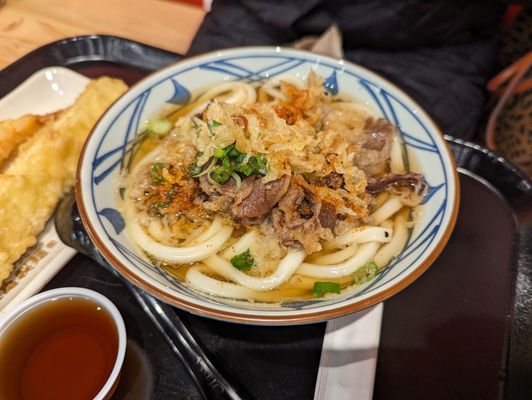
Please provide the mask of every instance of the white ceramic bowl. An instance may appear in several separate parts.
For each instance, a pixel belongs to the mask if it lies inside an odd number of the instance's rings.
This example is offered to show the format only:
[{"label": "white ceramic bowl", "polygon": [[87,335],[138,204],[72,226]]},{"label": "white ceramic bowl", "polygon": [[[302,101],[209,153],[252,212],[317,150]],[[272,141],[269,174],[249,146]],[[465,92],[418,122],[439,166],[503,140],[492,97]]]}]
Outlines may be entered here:
[{"label": "white ceramic bowl", "polygon": [[[459,185],[454,161],[441,132],[424,110],[400,89],[373,72],[344,60],[337,60],[307,52],[277,47],[252,47],[224,50],[190,58],[165,68],[151,75],[133,87],[109,108],[93,130],[84,148],[78,171],[77,199],[82,218],[93,240],[106,259],[126,277],[139,286],[156,296],[178,307],[202,315],[230,321],[263,324],[281,324],[317,322],[357,311],[382,301],[407,286],[424,272],[443,249],[453,229],[458,209]],[[408,152],[414,156],[430,187],[407,245],[393,263],[372,281],[357,291],[326,300],[294,302],[278,305],[229,301],[201,295],[154,266],[135,250],[124,231],[124,222],[117,207],[116,190],[120,161],[126,152],[126,144],[134,138],[141,123],[147,120],[168,103],[183,104],[193,99],[193,94],[215,84],[231,80],[255,81],[278,77],[306,77],[310,69],[327,78],[325,84],[330,91],[344,92],[362,101],[400,128]]]},{"label": "white ceramic bowl", "polygon": [[104,385],[93,400],[105,400],[110,398],[118,383],[125,355],[127,340],[125,326],[121,314],[113,303],[107,298],[101,294],[92,290],[76,287],[64,287],[43,292],[29,298],[10,311],[0,319],[0,334],[7,329],[21,317],[29,311],[57,299],[72,298],[79,298],[88,300],[103,308],[111,317],[116,328],[118,339],[118,346],[117,353],[114,365],[108,378]]}]

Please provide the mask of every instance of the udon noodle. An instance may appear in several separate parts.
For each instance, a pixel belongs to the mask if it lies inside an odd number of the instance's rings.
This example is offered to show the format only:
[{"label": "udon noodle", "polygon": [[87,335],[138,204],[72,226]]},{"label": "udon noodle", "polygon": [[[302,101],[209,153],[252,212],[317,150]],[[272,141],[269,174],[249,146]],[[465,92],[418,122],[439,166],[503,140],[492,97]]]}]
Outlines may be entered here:
[{"label": "udon noodle", "polygon": [[131,157],[130,168],[120,184],[125,190],[123,207],[129,235],[151,261],[198,291],[213,296],[240,300],[274,302],[314,297],[327,298],[348,288],[356,288],[372,280],[403,248],[408,238],[413,208],[421,203],[426,187],[422,175],[408,171],[404,148],[394,126],[365,105],[342,95],[333,96],[323,87],[323,78],[311,72],[306,80],[291,78],[272,80],[255,86],[242,82],[228,82],[211,88],[193,102],[180,109],[170,117],[151,120]]}]

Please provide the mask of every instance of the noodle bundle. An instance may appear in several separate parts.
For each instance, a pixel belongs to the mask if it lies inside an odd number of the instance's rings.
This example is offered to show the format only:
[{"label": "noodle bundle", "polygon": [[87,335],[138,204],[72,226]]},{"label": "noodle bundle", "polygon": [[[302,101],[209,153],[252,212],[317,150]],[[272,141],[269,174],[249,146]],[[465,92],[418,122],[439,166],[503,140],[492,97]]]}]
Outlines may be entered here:
[{"label": "noodle bundle", "polygon": [[375,114],[368,106],[342,95],[332,96],[325,90],[322,77],[311,72],[304,82],[298,78],[274,79],[255,85],[239,82],[227,82],[211,88],[189,104],[168,117],[158,117],[148,123],[146,133],[131,156],[131,166],[120,184],[126,191],[123,207],[129,234],[133,241],[154,264],[174,275],[199,292],[218,297],[251,301],[276,302],[298,299],[327,298],[350,288],[354,290],[372,280],[401,252],[407,241],[414,208],[420,204],[426,191],[426,185],[421,174],[407,170],[402,142],[393,125]]}]

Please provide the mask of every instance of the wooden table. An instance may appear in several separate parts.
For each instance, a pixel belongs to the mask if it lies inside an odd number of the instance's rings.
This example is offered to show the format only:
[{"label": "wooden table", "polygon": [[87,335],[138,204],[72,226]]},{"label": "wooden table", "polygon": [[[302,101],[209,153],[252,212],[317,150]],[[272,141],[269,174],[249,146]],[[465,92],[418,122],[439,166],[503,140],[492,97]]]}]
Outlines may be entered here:
[{"label": "wooden table", "polygon": [[6,0],[6,4],[0,10],[0,70],[30,51],[47,43],[67,37],[94,33],[120,36],[183,54],[187,50],[204,16],[204,12],[201,8],[175,1],[149,0]]}]

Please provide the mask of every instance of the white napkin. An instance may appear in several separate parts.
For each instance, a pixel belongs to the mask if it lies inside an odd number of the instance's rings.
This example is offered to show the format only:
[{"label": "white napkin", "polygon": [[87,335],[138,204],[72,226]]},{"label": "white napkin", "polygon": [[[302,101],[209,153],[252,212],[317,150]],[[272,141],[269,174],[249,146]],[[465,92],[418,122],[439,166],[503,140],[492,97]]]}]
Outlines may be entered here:
[{"label": "white napkin", "polygon": [[336,25],[331,25],[323,34],[318,37],[316,36],[309,36],[303,37],[292,43],[289,46],[310,51],[315,53],[324,55],[339,59],[342,59],[344,56],[342,44],[343,42],[341,33]]},{"label": "white napkin", "polygon": [[372,398],[380,335],[383,306],[381,303],[371,308],[351,315],[332,320],[327,323],[326,332],[324,338],[314,398],[316,400],[350,400],[354,399],[361,400]]}]

